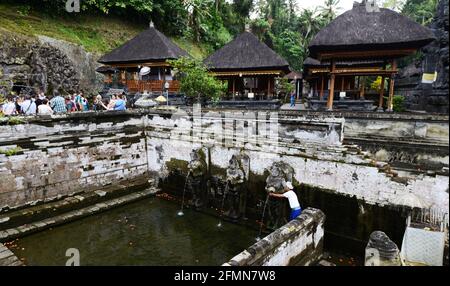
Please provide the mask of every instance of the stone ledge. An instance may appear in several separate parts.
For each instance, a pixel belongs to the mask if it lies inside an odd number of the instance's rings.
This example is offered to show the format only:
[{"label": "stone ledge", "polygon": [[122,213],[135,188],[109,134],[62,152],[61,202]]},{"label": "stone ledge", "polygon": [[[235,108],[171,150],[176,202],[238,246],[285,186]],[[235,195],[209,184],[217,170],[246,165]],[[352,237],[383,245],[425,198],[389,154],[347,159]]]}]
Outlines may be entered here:
[{"label": "stone ledge", "polygon": [[153,187],[145,190],[129,194],[109,201],[103,202],[81,209],[72,211],[53,217],[42,220],[41,221],[27,224],[14,228],[0,231],[0,241],[5,242],[37,232],[56,226],[63,224],[110,209],[116,207],[136,201],[156,194],[159,190]]},{"label": "stone ledge", "polygon": [[23,263],[15,256],[13,252],[10,251],[7,247],[0,243],[0,267],[3,266],[23,266]]},{"label": "stone ledge", "polygon": [[267,265],[271,266],[306,265],[310,265],[317,262],[322,255],[323,247],[323,226],[325,219],[325,215],[321,210],[310,208],[306,208],[299,217],[293,220],[270,234],[233,258],[222,266],[256,266]]},{"label": "stone ledge", "polygon": [[[388,120],[417,121],[415,120],[426,121],[448,122],[449,118],[449,114],[429,113],[425,114],[421,113],[387,113],[367,112],[345,111],[319,112],[321,111],[297,111],[265,110],[258,110],[258,112],[267,113],[278,112],[278,119],[284,119],[288,120],[294,116],[296,117],[301,116],[318,119],[335,118],[369,119]],[[88,120],[106,118],[135,117],[145,115],[167,117],[171,117],[177,110],[172,111],[151,109],[133,109],[135,110],[119,111],[96,112],[92,111],[49,116],[21,116],[20,118],[29,123],[40,123],[47,124],[50,122],[55,122],[71,120]],[[214,109],[202,108],[202,116],[209,112],[208,116],[213,117],[213,113],[234,112],[249,112],[241,109]],[[187,108],[179,109],[192,116],[192,108]]]},{"label": "stone ledge", "polygon": [[27,204],[11,208],[8,207],[0,208],[0,230],[13,227],[16,224],[24,224],[28,222],[26,219],[33,218],[38,220],[53,216],[79,208],[82,208],[102,201],[111,199],[131,193],[136,189],[144,189],[150,186],[148,176],[145,175],[120,181],[113,184],[104,185],[103,187],[86,187],[83,191],[70,194],[71,195],[58,196],[42,200],[33,201]]}]

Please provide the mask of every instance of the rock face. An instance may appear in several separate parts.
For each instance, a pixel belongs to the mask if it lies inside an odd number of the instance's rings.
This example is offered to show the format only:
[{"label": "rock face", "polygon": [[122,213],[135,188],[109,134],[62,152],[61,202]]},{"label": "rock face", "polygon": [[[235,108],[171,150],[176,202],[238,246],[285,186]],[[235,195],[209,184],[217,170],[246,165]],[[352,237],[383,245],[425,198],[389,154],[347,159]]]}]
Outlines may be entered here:
[{"label": "rock face", "polygon": [[[441,0],[438,5],[437,11],[433,23],[429,26],[433,30],[437,40],[423,48],[423,60],[415,62],[403,69],[396,84],[397,88],[397,93],[406,97],[406,108],[412,110],[424,110],[428,112],[444,113],[448,114],[449,110],[449,37],[448,33],[449,25],[449,0]],[[425,84],[421,83],[423,73],[434,73],[436,70],[438,74],[437,81],[432,84]]]},{"label": "rock face", "polygon": [[64,93],[72,92],[80,89],[85,90],[86,94],[92,93],[97,89],[101,87],[101,79],[97,78],[95,71],[97,65],[96,60],[97,56],[86,52],[82,47],[63,41],[53,39],[48,37],[40,36],[37,38],[24,36],[2,31],[0,34],[0,93],[6,94],[12,91],[25,93],[29,92],[32,88],[42,88],[48,95],[57,90]]}]

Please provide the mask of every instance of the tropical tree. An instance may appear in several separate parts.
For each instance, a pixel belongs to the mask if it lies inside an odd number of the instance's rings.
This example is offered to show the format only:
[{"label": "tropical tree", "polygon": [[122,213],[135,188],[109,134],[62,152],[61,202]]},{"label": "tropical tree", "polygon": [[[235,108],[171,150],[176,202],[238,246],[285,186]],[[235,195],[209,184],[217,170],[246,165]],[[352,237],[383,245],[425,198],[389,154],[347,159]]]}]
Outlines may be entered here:
[{"label": "tropical tree", "polygon": [[184,57],[177,60],[170,61],[170,63],[174,68],[177,75],[180,79],[180,88],[188,97],[195,98],[200,102],[203,99],[211,99],[217,102],[226,91],[227,86],[223,83],[212,76],[202,62]]},{"label": "tropical tree", "polygon": [[340,0],[326,0],[324,4],[324,5],[319,7],[319,11],[321,12],[321,16],[327,21],[327,24],[331,22],[334,18],[336,18],[338,11],[339,13],[340,7],[338,7]]},{"label": "tropical tree", "polygon": [[438,0],[407,0],[402,10],[402,14],[406,15],[417,22],[423,24],[421,25],[426,25],[432,22],[435,14],[438,3]]},{"label": "tropical tree", "polygon": [[196,42],[200,42],[201,32],[206,30],[205,24],[206,20],[212,18],[212,14],[210,13],[210,9],[213,3],[213,0],[183,0],[184,7],[188,11],[189,15],[189,26],[193,32],[193,38]]},{"label": "tropical tree", "polygon": [[382,4],[383,7],[386,8],[399,12],[400,12],[405,4],[406,0],[384,0],[384,2]]}]

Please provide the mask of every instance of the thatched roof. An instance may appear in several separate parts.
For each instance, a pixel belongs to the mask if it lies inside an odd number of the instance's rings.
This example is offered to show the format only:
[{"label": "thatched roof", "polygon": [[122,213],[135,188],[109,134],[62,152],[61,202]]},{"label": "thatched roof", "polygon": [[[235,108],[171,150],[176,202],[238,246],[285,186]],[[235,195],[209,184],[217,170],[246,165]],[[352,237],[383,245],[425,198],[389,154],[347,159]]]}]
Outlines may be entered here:
[{"label": "thatched roof", "polygon": [[291,72],[284,77],[290,80],[294,80],[301,79],[303,78],[303,74],[299,72],[293,71]]},{"label": "thatched roof", "polygon": [[431,30],[396,12],[388,9],[380,8],[378,12],[370,12],[366,9],[365,0],[361,3],[355,3],[352,10],[346,12],[339,16],[319,32],[311,42],[309,48],[312,56],[316,57],[318,52],[329,51],[356,51],[388,49],[397,49],[408,48],[417,49],[422,47],[434,40],[434,36]]},{"label": "thatched roof", "polygon": [[238,36],[232,41],[205,59],[204,63],[213,71],[248,70],[276,69],[280,69],[286,72],[290,71],[288,62],[281,57],[274,51],[265,44],[259,40],[256,36],[249,32],[244,32]]},{"label": "thatched roof", "polygon": [[101,66],[96,69],[96,72],[104,74],[114,73],[119,70],[117,70],[117,69],[110,66]]},{"label": "thatched roof", "polygon": [[145,62],[162,61],[170,59],[176,59],[184,56],[188,56],[188,54],[155,28],[152,26],[138,35],[121,46],[100,58],[99,62],[104,64],[123,63],[134,63]]}]

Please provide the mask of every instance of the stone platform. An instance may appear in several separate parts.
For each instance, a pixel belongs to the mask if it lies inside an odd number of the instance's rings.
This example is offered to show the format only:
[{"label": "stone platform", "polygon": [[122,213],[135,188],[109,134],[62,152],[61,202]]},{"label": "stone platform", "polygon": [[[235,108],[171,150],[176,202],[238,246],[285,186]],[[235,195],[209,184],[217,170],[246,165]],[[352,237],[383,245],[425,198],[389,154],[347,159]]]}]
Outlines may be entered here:
[{"label": "stone platform", "polygon": [[0,243],[0,267],[3,266],[22,266],[23,264],[14,254],[14,253],[10,251],[7,247]]}]

